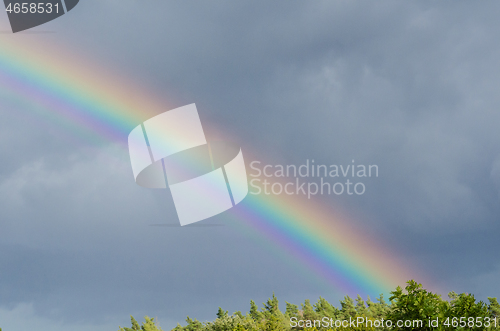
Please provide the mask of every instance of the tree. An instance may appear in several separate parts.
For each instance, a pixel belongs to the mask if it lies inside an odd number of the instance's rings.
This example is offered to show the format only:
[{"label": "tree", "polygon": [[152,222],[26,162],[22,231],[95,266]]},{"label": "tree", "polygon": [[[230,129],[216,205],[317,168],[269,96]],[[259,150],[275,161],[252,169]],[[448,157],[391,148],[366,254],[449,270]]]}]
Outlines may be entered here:
[{"label": "tree", "polygon": [[306,299],[304,303],[303,305],[302,303],[302,311],[303,319],[312,321],[317,319],[318,314],[315,311],[312,305],[311,304],[309,299]]},{"label": "tree", "polygon": [[[422,285],[410,279],[404,289],[398,286],[391,294],[389,306],[385,301],[382,293],[375,303],[368,296],[365,303],[359,294],[355,301],[346,295],[340,302],[341,306],[340,310],[321,297],[313,306],[309,300],[305,300],[300,309],[297,305],[286,302],[285,315],[279,309],[279,303],[274,293],[263,305],[261,312],[253,300],[250,301],[250,312],[245,315],[238,311],[229,316],[227,311],[219,307],[216,319],[212,322],[201,322],[188,316],[184,327],[178,324],[172,331],[288,331],[293,330],[316,331],[334,331],[329,327],[319,325],[314,321],[323,321],[324,317],[334,320],[354,320],[355,325],[343,326],[335,329],[347,331],[363,331],[420,330],[446,331],[457,330],[462,331],[469,330],[500,331],[500,305],[496,298],[488,298],[488,305],[481,301],[476,301],[474,295],[465,293],[459,294],[452,292],[448,293],[449,301],[441,299],[441,296],[425,290]],[[141,326],[131,315],[132,328],[124,328],[120,327],[119,331],[162,331],[153,318],[146,317]],[[298,324],[296,328],[291,328],[290,321],[292,317],[303,320],[305,324]],[[367,317],[366,323],[362,325],[357,325],[357,317]],[[397,321],[410,322],[410,324],[398,325]],[[439,318],[438,325],[429,323]],[[386,321],[383,326],[376,325],[382,320]],[[388,320],[392,320],[392,328],[387,325]],[[491,326],[485,326],[489,317]],[[482,321],[484,326],[479,326],[478,321]]]},{"label": "tree", "polygon": [[370,296],[367,296],[366,304],[368,308],[367,309],[367,315],[371,317],[373,317],[375,313],[376,309],[376,303],[372,302]]},{"label": "tree", "polygon": [[318,301],[314,306],[315,311],[323,317],[325,316],[330,318],[334,318],[334,320],[339,313],[339,310],[331,304],[325,299],[320,296],[319,300]]},{"label": "tree", "polygon": [[227,315],[220,318],[218,318],[214,321],[205,323],[203,331],[254,331],[260,330],[257,327],[255,322],[249,317],[245,317],[241,318],[240,316],[235,314],[231,316]]},{"label": "tree", "polygon": [[162,331],[161,328],[157,327],[155,323],[154,318],[149,318],[147,315],[145,318],[145,322],[143,322],[142,328],[141,326],[142,331]]},{"label": "tree", "polygon": [[216,313],[217,317],[218,318],[222,318],[228,316],[228,311],[221,310],[223,309],[220,306],[218,309],[217,315]]},{"label": "tree", "polygon": [[498,325],[500,322],[500,305],[497,300],[498,299],[494,298],[488,297],[489,302],[488,309],[489,314],[492,319],[496,319],[497,323],[497,327],[492,327],[488,329],[490,330],[500,330],[500,325]]},{"label": "tree", "polygon": [[[428,325],[428,321],[437,317],[444,318],[443,312],[447,310],[446,304],[439,295],[427,291],[419,284],[413,280],[409,280],[407,283],[405,294],[402,288],[398,286],[395,291],[391,292],[392,296],[390,298],[391,302],[393,302],[391,310],[387,317],[395,323],[395,321],[412,321],[412,323],[410,327],[395,327],[394,330],[434,330],[436,329]],[[422,321],[422,325],[418,325],[418,321]],[[417,321],[417,325],[413,321]]]},{"label": "tree", "polygon": [[135,320],[133,316],[129,316],[131,317],[132,330],[136,331],[140,331],[141,329],[138,322]]},{"label": "tree", "polygon": [[343,298],[345,299],[340,301],[341,305],[341,311],[342,319],[346,319],[347,321],[350,317],[354,318],[356,315],[356,311],[353,300],[348,296],[346,296]]},{"label": "tree", "polygon": [[283,318],[283,315],[279,309],[279,302],[277,298],[273,292],[272,298],[269,298],[266,303],[263,303],[264,307],[262,308],[265,318],[266,316],[265,329],[267,331],[276,331],[285,330],[285,322]]},{"label": "tree", "polygon": [[367,314],[367,309],[364,301],[360,295],[358,294],[357,296],[355,309],[357,313],[357,315],[364,316],[368,315]]},{"label": "tree", "polygon": [[256,321],[260,321],[262,317],[262,314],[258,311],[258,307],[254,301],[252,299],[250,302],[250,311],[249,313],[252,319],[253,319]]},{"label": "tree", "polygon": [[279,303],[277,298],[274,293],[273,294],[272,298],[269,298],[266,303],[263,303],[264,307],[263,309],[264,313],[275,314],[279,312]]},{"label": "tree", "polygon": [[203,326],[201,322],[197,320],[198,319],[192,320],[188,315],[186,319],[187,325],[183,330],[190,331],[198,331],[203,329]]},{"label": "tree", "polygon": [[284,331],[286,330],[284,321],[279,317],[275,315],[271,315],[271,316],[267,318],[265,325],[265,331]]},{"label": "tree", "polygon": [[[238,316],[240,319],[244,319],[244,315],[240,312],[242,311],[237,311],[233,313],[234,316]],[[227,314],[227,311],[226,312]]]},{"label": "tree", "polygon": [[286,308],[285,315],[286,315],[289,320],[290,318],[291,317],[297,317],[298,315],[298,307],[297,305],[286,302]]},{"label": "tree", "polygon": [[452,291],[453,292],[449,292],[448,296],[451,301],[453,302],[453,301],[458,299],[458,294],[456,292]]},{"label": "tree", "polygon": [[377,298],[378,303],[381,310],[381,313],[385,315],[390,310],[390,306],[385,302],[384,298],[384,294],[382,292],[379,297],[380,298]]},{"label": "tree", "polygon": [[[493,318],[500,318],[500,304],[498,303],[497,298],[494,298],[488,297],[488,299],[490,303],[488,307],[488,309],[490,313]],[[1,331],[1,328],[0,330]]]},{"label": "tree", "polygon": [[[484,318],[489,316],[488,307],[482,301],[476,302],[474,295],[463,293],[459,295],[454,295],[451,304],[450,311],[447,315],[452,319],[455,318],[459,320],[462,319],[468,320],[469,317],[471,317],[475,320],[478,318]],[[451,330],[483,330],[483,328],[478,326],[470,327],[453,327],[453,325],[444,329]]]},{"label": "tree", "polygon": [[390,306],[385,302],[383,293],[382,295],[381,293],[378,299],[377,297],[377,302],[372,302],[370,298],[371,297],[368,297],[366,302],[368,306],[367,313],[370,317],[377,319],[385,318],[387,314],[390,310]]},{"label": "tree", "polygon": [[119,327],[119,331],[163,331],[160,327],[155,324],[154,318],[150,318],[147,316],[145,316],[145,321],[142,326],[139,326],[139,324],[131,315],[131,320],[132,328],[123,327]]}]

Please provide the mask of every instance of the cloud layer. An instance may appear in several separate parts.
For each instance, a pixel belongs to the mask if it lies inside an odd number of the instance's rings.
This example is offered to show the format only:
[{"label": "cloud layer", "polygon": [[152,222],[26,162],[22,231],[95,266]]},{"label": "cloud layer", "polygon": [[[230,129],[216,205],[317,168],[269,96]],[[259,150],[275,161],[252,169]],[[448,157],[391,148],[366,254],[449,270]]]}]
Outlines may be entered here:
[{"label": "cloud layer", "polygon": [[[339,198],[334,202],[362,216],[356,221],[433,277],[441,291],[470,291],[482,298],[500,295],[498,276],[500,169],[499,57],[500,45],[497,41],[499,4],[491,2],[480,5],[470,3],[319,1],[310,2],[260,1],[176,2],[100,1],[84,1],[69,14],[37,29],[57,33],[15,36],[26,40],[53,41],[116,71],[134,83],[171,96],[173,105],[197,103],[203,123],[209,123],[207,135],[217,136],[217,126],[246,149],[270,156],[268,162],[302,164],[306,158],[329,164],[349,164],[353,159],[360,163],[380,165],[380,177],[370,182],[367,194],[357,199]],[[158,315],[165,330],[188,315],[204,319],[213,318],[218,306],[234,311],[247,309],[250,298],[262,303],[274,291],[289,302],[325,295],[331,302],[341,298],[335,291],[325,294],[325,288],[308,275],[297,273],[297,266],[281,259],[227,224],[234,221],[223,215],[208,222],[225,226],[199,228],[151,227],[152,224],[178,222],[168,192],[142,189],[134,184],[126,151],[114,143],[95,145],[65,140],[69,134],[48,122],[41,126],[34,109],[5,92],[0,92],[0,155],[0,247],[0,328],[23,331],[35,324],[39,330],[55,330],[71,324],[71,329],[125,325],[129,314]]]}]

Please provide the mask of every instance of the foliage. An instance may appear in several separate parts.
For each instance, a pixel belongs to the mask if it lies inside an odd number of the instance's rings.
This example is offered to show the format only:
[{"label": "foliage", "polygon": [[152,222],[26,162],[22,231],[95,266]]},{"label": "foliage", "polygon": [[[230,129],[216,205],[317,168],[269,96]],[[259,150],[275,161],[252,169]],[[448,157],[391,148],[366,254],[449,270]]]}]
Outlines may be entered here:
[{"label": "foliage", "polygon": [[288,318],[288,319],[292,317],[298,317],[299,311],[298,307],[297,305],[286,302],[286,307],[285,314]]},{"label": "foliage", "polygon": [[[393,321],[427,321],[445,317],[444,312],[448,310],[445,302],[441,299],[440,295],[434,294],[424,289],[421,284],[419,284],[413,280],[407,281],[407,285],[405,289],[406,293],[398,286],[395,291],[391,292],[390,300],[393,304],[387,318]],[[395,330],[411,330],[415,329],[415,325],[412,322],[412,325],[408,327],[405,326],[401,327],[396,326]],[[421,330],[433,330],[436,328],[429,326],[426,322],[417,328]]]},{"label": "foliage", "polygon": [[[230,315],[228,311],[219,307],[214,321],[208,322],[203,322],[187,317],[185,326],[178,325],[171,331],[288,331],[292,330],[315,331],[325,331],[342,330],[346,331],[427,330],[447,331],[452,330],[477,330],[500,331],[500,327],[489,326],[465,325],[472,321],[500,318],[500,305],[496,298],[488,298],[489,304],[476,300],[472,294],[451,292],[448,296],[449,300],[442,299],[440,295],[428,291],[420,284],[411,279],[403,290],[399,285],[391,294],[389,305],[385,302],[383,294],[373,302],[368,296],[365,302],[359,294],[356,299],[346,296],[341,300],[339,309],[321,296],[313,305],[310,300],[305,300],[300,306],[287,302],[283,313],[279,307],[279,302],[274,293],[263,305],[260,309],[254,301],[250,300],[250,311],[245,314],[238,311]],[[131,328],[120,328],[119,331],[162,331],[152,318],[146,317],[142,326],[131,316]],[[397,325],[396,321],[409,321],[411,325]],[[392,322],[392,328],[380,321],[385,323]],[[437,326],[431,323],[438,321]],[[422,320],[421,324],[415,323]]]},{"label": "foliage", "polygon": [[139,324],[131,315],[131,320],[132,328],[123,327],[119,327],[119,331],[163,331],[160,327],[155,324],[154,318],[150,318],[147,316],[145,317],[145,321],[142,326],[139,326]]},{"label": "foliage", "polygon": [[316,314],[317,312],[320,316],[325,317],[323,316],[329,317],[334,319],[340,314],[340,310],[331,304],[325,299],[321,297],[320,297],[317,303],[314,306]]},{"label": "foliage", "polygon": [[[497,298],[494,298],[488,297],[488,299],[490,303],[488,307],[488,309],[491,315],[495,318],[500,318],[500,305],[497,300]],[[1,331],[1,328],[0,330]]]},{"label": "foliage", "polygon": [[[452,300],[450,309],[447,315],[452,318],[455,317],[460,319],[465,317],[466,321],[470,318],[476,319],[479,317],[482,319],[489,316],[488,308],[482,301],[476,302],[474,295],[462,293]],[[464,327],[459,327],[455,328],[453,326],[445,328],[445,330],[483,330],[484,328],[479,326],[471,327],[468,326]]]},{"label": "foliage", "polygon": [[254,321],[258,322],[259,321],[263,318],[262,314],[258,311],[258,307],[254,301],[252,299],[250,302],[250,315],[254,320]]}]

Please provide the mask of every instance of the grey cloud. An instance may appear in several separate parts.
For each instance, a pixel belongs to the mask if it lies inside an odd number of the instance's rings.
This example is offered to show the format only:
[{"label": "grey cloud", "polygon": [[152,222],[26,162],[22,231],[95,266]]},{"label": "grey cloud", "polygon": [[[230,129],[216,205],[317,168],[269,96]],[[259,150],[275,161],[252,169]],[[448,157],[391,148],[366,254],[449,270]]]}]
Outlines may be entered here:
[{"label": "grey cloud", "polygon": [[[430,273],[445,290],[476,292],[481,296],[498,296],[496,252],[498,248],[499,150],[498,43],[498,4],[491,2],[480,5],[464,2],[306,2],[145,2],[121,1],[86,1],[60,19],[45,26],[58,32],[37,37],[67,45],[92,61],[109,64],[111,70],[120,70],[134,83],[167,96],[175,106],[196,102],[209,132],[218,126],[247,150],[269,156],[269,163],[301,163],[308,159],[334,164],[356,162],[380,165],[380,177],[370,181],[367,194],[358,200],[328,197],[323,200],[369,216],[356,222],[395,247],[406,258]],[[33,302],[35,315],[50,316],[51,309],[61,309],[54,319],[74,317],[103,324],[109,316],[153,313],[178,322],[186,315],[212,319],[218,306],[231,310],[246,310],[251,298],[261,303],[274,289],[282,299],[315,298],[326,290],[304,276],[233,229],[228,215],[213,219],[223,227],[182,229],[148,225],[177,221],[168,193],[141,189],[134,184],[126,151],[111,145],[90,147],[83,142],[65,144],[56,131],[38,127],[29,114],[15,114],[13,105],[2,109],[0,151],[7,160],[0,165],[0,188],[4,253],[2,260],[9,265],[0,306]],[[36,274],[20,277],[27,266],[16,261],[29,261]],[[14,127],[26,128],[21,135]],[[341,294],[330,293],[332,301]]]}]

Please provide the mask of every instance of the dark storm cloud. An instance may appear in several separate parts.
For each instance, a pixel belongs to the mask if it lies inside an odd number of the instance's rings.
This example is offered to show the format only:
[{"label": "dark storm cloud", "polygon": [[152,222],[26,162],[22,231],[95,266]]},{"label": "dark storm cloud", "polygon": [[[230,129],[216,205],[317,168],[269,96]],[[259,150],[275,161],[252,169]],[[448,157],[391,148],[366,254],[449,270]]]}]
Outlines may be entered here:
[{"label": "dark storm cloud", "polygon": [[[121,1],[85,1],[69,14],[43,27],[56,30],[58,41],[98,62],[123,70],[137,84],[165,92],[176,106],[196,102],[203,121],[212,122],[237,139],[241,145],[264,155],[273,155],[269,162],[301,163],[310,158],[322,163],[347,164],[352,160],[380,166],[380,177],[370,181],[366,195],[359,199],[338,198],[338,204],[370,216],[357,222],[384,238],[417,266],[424,268],[442,285],[442,290],[468,291],[484,296],[500,296],[498,281],[498,204],[500,193],[500,132],[497,128],[500,119],[498,94],[500,67],[497,60],[500,49],[497,39],[499,5],[492,2],[479,5],[465,2],[430,3],[326,1],[308,2],[147,2]],[[210,319],[219,305],[231,310],[246,309],[250,297],[261,303],[274,289],[289,301],[293,301],[298,283],[308,281],[276,258],[227,227],[199,228],[181,232],[174,228],[151,228],[149,224],[178,221],[168,194],[141,189],[133,183],[126,152],[107,146],[90,151],[79,145],[76,151],[52,138],[34,126],[20,136],[5,122],[2,127],[1,154],[10,161],[0,166],[3,246],[2,265],[9,265],[2,277],[1,305],[11,308],[20,303],[33,303],[36,313],[46,317],[56,308],[62,311],[54,318],[88,320],[103,324],[107,317],[126,316],[130,313],[156,314],[180,321],[186,314]],[[322,290],[318,284],[304,284],[303,296],[314,299]],[[230,221],[223,216],[212,222],[226,224]],[[17,117],[9,114],[6,122],[15,123]]]}]

